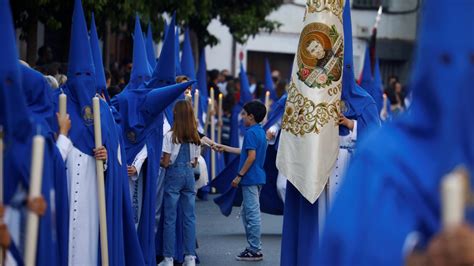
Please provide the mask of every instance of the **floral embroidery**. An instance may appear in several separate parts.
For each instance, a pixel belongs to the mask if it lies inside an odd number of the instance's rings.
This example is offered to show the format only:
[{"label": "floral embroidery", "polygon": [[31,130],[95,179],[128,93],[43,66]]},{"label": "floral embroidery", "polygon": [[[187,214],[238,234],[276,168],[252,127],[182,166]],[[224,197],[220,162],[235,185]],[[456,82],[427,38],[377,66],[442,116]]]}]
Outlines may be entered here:
[{"label": "floral embroidery", "polygon": [[341,101],[337,100],[332,103],[321,102],[317,104],[301,94],[296,87],[295,83],[291,82],[288,92],[288,97],[285,112],[282,121],[282,129],[291,133],[297,136],[302,136],[306,134],[314,133],[319,134],[322,127],[333,121],[335,126],[337,126],[341,105]]}]

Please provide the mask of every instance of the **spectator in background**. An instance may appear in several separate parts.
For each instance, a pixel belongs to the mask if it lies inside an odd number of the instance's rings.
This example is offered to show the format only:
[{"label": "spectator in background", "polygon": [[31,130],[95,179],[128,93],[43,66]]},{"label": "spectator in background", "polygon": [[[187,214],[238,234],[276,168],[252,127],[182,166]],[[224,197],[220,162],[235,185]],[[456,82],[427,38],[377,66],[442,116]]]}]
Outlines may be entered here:
[{"label": "spectator in background", "polygon": [[385,90],[385,93],[389,99],[391,104],[391,111],[394,116],[396,116],[401,113],[405,110],[405,106],[404,99],[405,98],[403,88],[400,82],[396,81],[390,87]]},{"label": "spectator in background", "polygon": [[240,91],[241,87],[240,80],[239,78],[234,78],[234,99],[236,103],[239,102],[240,98]]},{"label": "spectator in background", "polygon": [[278,99],[282,97],[287,91],[287,82],[282,80],[276,84],[275,91]]},{"label": "spectator in background", "polygon": [[47,46],[43,46],[39,48],[38,53],[38,59],[36,63],[37,66],[41,66],[51,64],[53,61],[53,55],[51,47]]},{"label": "spectator in background", "polygon": [[272,78],[274,85],[275,88],[276,86],[281,79],[281,75],[279,70],[273,70],[272,73]]},{"label": "spectator in background", "polygon": [[208,84],[208,94],[210,97],[210,89],[211,87],[214,88],[214,100],[218,101],[218,96],[221,92],[218,85],[217,85],[220,72],[216,69],[214,69],[208,72],[209,81]]},{"label": "spectator in background", "polygon": [[399,82],[399,78],[395,75],[391,75],[388,79],[388,82],[386,87],[389,88],[393,88],[395,83],[398,82]]},{"label": "spectator in background", "polygon": [[105,70],[106,84],[106,88],[109,88],[111,86],[112,78],[111,72],[109,70]]},{"label": "spectator in background", "polygon": [[112,85],[107,88],[108,93],[110,97],[111,98],[112,98],[118,94],[122,91],[122,88],[119,86]]},{"label": "spectator in background", "polygon": [[228,94],[227,89],[227,85],[228,79],[227,81],[228,70],[224,69],[219,73],[217,87],[218,85],[219,89],[223,95],[224,96],[226,96]]},{"label": "spectator in background", "polygon": [[248,72],[247,75],[249,82],[250,87],[249,88],[250,93],[255,96],[256,88],[257,90],[257,84],[255,76],[253,73]]}]

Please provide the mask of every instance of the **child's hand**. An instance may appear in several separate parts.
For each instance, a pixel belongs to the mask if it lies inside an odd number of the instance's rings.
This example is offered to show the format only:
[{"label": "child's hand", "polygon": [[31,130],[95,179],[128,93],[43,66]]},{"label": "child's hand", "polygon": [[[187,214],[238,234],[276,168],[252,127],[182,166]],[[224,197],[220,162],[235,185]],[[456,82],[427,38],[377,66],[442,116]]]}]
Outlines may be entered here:
[{"label": "child's hand", "polygon": [[237,177],[233,179],[235,180],[233,180],[231,185],[233,186],[231,187],[237,188],[241,180],[241,177],[237,176]]},{"label": "child's hand", "polygon": [[68,133],[71,127],[71,122],[69,114],[62,116],[58,113],[56,113],[57,118],[59,127],[59,134],[61,134],[65,136],[68,136]]},{"label": "child's hand", "polygon": [[100,147],[95,149],[93,149],[94,153],[94,157],[98,160],[101,160],[106,161],[107,159],[107,151],[105,147],[103,146]]},{"label": "child's hand", "polygon": [[197,158],[195,158],[195,159],[191,161],[191,164],[192,168],[196,168],[198,164]]},{"label": "child's hand", "polygon": [[215,143],[210,147],[214,150],[220,152],[224,152],[225,150],[225,149],[224,145]]},{"label": "child's hand", "polygon": [[27,208],[29,209],[36,214],[40,216],[43,216],[46,210],[47,206],[46,202],[43,197],[44,196],[41,196],[33,198],[28,198],[27,203]]},{"label": "child's hand", "polygon": [[129,176],[133,176],[137,175],[137,168],[136,170],[135,166],[127,166],[128,177]]}]

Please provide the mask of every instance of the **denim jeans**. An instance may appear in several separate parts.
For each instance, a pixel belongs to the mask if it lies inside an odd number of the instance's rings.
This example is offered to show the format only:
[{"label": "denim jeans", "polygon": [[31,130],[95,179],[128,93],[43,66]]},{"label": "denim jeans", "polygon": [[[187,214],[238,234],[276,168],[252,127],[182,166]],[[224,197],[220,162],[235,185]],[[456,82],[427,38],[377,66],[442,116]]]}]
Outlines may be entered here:
[{"label": "denim jeans", "polygon": [[261,217],[259,197],[260,197],[261,185],[253,185],[251,186],[241,186],[243,195],[242,212],[241,214],[246,234],[247,240],[249,245],[248,249],[254,252],[257,252],[261,250]]},{"label": "denim jeans", "polygon": [[176,221],[178,213],[178,204],[180,205],[183,215],[183,225],[184,255],[191,255],[195,256],[195,247],[196,243],[195,238],[195,182],[193,169],[189,161],[189,145],[185,144],[181,146],[179,155],[175,162],[166,171],[164,183],[164,233],[163,256],[168,257],[173,257],[175,253],[176,235]]}]

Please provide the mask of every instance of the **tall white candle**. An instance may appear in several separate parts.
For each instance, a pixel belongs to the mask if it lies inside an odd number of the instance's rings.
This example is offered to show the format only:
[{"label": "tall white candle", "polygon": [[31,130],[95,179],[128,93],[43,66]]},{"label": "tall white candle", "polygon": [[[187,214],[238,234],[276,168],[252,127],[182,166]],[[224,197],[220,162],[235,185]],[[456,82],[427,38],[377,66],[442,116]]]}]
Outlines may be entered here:
[{"label": "tall white candle", "polygon": [[218,103],[218,124],[217,141],[220,145],[221,141],[222,133],[223,113],[223,94],[221,93],[219,94]]},{"label": "tall white candle", "polygon": [[66,94],[62,92],[59,96],[59,112],[60,116],[65,116],[67,112],[67,96]]},{"label": "tall white candle", "polygon": [[[97,178],[99,209],[100,235],[101,253],[102,265],[109,265],[108,251],[107,228],[106,214],[105,195],[104,172],[104,165],[102,160],[96,160],[96,168]],[[93,105],[94,127],[95,143],[95,147],[98,148],[102,146],[101,124],[100,105],[100,100],[97,96],[93,98]]]},{"label": "tall white candle", "polygon": [[[30,172],[30,177],[29,198],[32,199],[41,196],[41,191],[43,170],[44,150],[45,141],[44,137],[40,135],[35,135],[33,139],[32,156]],[[36,257],[38,234],[39,219],[38,215],[31,211],[28,211],[27,220],[27,227],[26,231],[27,235],[25,250],[25,265],[35,265]]]},{"label": "tall white candle", "polygon": [[465,203],[466,199],[465,188],[465,183],[463,175],[459,172],[455,172],[446,176],[442,181],[441,193],[442,199],[442,218],[443,224],[445,228],[451,228],[454,226],[460,225],[464,219]]},{"label": "tall white candle", "polygon": [[210,97],[214,103],[215,96],[214,89],[212,86],[210,89]]},{"label": "tall white candle", "polygon": [[[216,160],[215,155],[216,155],[214,150],[211,150],[211,180],[213,180],[214,179],[216,175],[215,170]],[[211,139],[213,143],[214,143],[216,139],[215,136],[215,125],[214,116],[210,116],[211,135]],[[210,103],[211,105],[211,110],[215,110],[214,105],[214,98],[211,97],[211,100],[212,99]],[[213,89],[212,91],[212,95],[213,93]]]},{"label": "tall white candle", "polygon": [[268,113],[270,106],[270,92],[268,91],[266,91],[265,98],[265,106],[267,110],[267,114]]},{"label": "tall white candle", "polygon": [[195,117],[198,118],[199,112],[199,91],[200,90],[196,89],[194,95],[194,109]]},{"label": "tall white candle", "polygon": [[268,91],[266,91],[265,98],[265,102],[264,102],[266,109],[266,114],[264,119],[264,123],[266,123],[269,111],[270,111],[270,92]]}]

